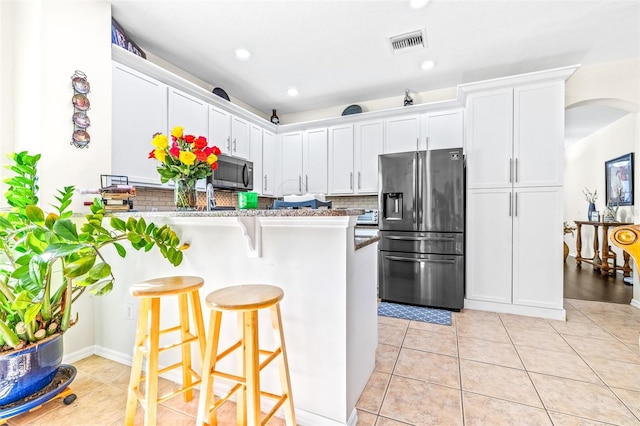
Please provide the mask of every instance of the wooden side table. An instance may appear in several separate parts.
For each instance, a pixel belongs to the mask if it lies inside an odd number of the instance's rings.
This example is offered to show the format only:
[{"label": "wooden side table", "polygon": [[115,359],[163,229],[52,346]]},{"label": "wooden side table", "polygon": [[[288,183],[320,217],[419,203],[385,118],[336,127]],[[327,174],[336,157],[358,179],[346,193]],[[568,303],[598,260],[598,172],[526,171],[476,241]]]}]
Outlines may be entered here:
[{"label": "wooden side table", "polygon": [[[576,264],[580,267],[582,262],[588,263],[593,265],[594,269],[599,269],[602,275],[614,275],[616,270],[622,270],[625,277],[630,276],[631,270],[629,263],[630,255],[625,251],[623,251],[624,262],[622,266],[610,266],[608,260],[614,258],[609,251],[608,237],[609,229],[625,225],[631,225],[631,223],[609,222],[575,221],[576,227],[576,247],[577,251],[576,256]],[[589,225],[594,227],[594,256],[591,258],[582,257],[581,252],[582,248],[581,233],[581,229],[582,225]],[[601,227],[603,233],[601,247],[599,241],[599,229]]]}]

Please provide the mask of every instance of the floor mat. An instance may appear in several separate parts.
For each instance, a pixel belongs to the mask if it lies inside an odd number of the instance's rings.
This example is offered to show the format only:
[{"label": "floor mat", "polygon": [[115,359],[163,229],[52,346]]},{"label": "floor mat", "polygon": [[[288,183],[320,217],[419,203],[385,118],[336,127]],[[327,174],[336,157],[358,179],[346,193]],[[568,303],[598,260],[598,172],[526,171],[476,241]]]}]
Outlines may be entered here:
[{"label": "floor mat", "polygon": [[450,311],[431,308],[385,302],[381,302],[378,307],[378,315],[382,316],[406,319],[432,323],[443,325],[451,325],[451,313]]}]

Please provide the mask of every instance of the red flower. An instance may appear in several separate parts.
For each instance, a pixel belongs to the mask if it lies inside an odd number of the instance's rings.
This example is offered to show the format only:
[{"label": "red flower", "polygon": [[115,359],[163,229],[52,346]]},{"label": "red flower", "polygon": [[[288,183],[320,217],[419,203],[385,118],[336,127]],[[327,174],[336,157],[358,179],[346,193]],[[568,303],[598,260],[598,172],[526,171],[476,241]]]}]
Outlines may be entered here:
[{"label": "red flower", "polygon": [[213,152],[215,155],[219,155],[221,154],[221,150],[216,146],[213,146]]},{"label": "red flower", "polygon": [[206,147],[207,145],[207,140],[205,137],[201,136],[200,136],[194,140],[194,148],[197,149],[202,149]]},{"label": "red flower", "polygon": [[193,143],[195,139],[195,136],[193,135],[185,135],[183,138],[185,142],[189,143]]},{"label": "red flower", "polygon": [[218,167],[218,163],[217,161],[215,162],[211,165],[211,168],[214,172]]},{"label": "red flower", "polygon": [[177,145],[178,144],[174,144],[170,150],[169,151],[169,152],[173,157],[178,158],[179,158],[180,149],[179,148]]},{"label": "red flower", "polygon": [[151,159],[155,158],[155,150],[151,150],[148,156],[149,159]]},{"label": "red flower", "polygon": [[197,160],[204,162],[206,162],[208,155],[203,151],[194,151],[194,153],[196,156]]}]

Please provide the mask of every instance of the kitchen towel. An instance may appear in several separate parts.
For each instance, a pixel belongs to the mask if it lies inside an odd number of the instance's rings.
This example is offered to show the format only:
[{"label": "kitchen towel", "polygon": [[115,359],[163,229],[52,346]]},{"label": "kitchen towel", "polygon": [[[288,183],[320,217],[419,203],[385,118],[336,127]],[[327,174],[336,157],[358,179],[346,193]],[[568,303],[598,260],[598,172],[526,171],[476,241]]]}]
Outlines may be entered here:
[{"label": "kitchen towel", "polygon": [[387,302],[381,302],[378,307],[378,315],[381,316],[391,317],[426,322],[443,325],[451,325],[452,321],[450,311],[431,308],[408,305],[398,304]]}]

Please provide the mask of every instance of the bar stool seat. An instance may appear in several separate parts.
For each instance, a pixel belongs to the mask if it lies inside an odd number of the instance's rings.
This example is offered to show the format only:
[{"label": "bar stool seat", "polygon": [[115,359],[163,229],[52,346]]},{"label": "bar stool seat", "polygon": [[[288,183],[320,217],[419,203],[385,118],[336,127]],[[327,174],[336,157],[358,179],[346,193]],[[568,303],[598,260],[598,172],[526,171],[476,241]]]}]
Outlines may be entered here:
[{"label": "bar stool seat", "polygon": [[[196,425],[217,425],[216,410],[233,395],[237,393],[237,425],[257,425],[266,424],[279,408],[284,405],[286,424],[291,426],[296,424],[279,303],[285,295],[282,289],[276,286],[257,284],[249,284],[223,288],[215,291],[206,296],[206,304],[211,310],[206,349],[203,363],[201,391]],[[218,350],[222,312],[236,312],[242,316],[242,335],[238,341],[224,350]],[[272,326],[276,348],[272,351],[260,349],[258,339],[258,310],[270,308]],[[278,358],[282,395],[277,395],[260,390],[260,373],[262,369]],[[237,350],[243,351],[242,363],[240,375],[231,374],[220,370],[216,367],[218,361]],[[236,383],[226,395],[216,401],[213,393],[214,377],[221,377]],[[260,408],[260,396],[268,397],[276,400],[274,407],[263,419]],[[260,356],[266,357],[261,361]]]},{"label": "bar stool seat", "polygon": [[[191,343],[197,344],[197,351],[202,362],[206,346],[205,333],[201,304],[198,290],[204,285],[204,279],[194,276],[172,276],[149,280],[135,284],[130,289],[130,295],[141,298],[138,318],[126,409],[125,425],[133,425],[138,400],[145,411],[144,425],[156,425],[157,404],[183,393],[185,403],[193,398],[192,389],[201,383],[201,375],[192,368]],[[179,325],[160,330],[160,315],[161,297],[177,296],[179,309]],[[181,388],[158,397],[158,375],[177,368],[181,368],[183,381]],[[181,361],[159,370],[159,353],[181,347]],[[180,332],[180,341],[164,347],[159,347],[159,336],[172,332]],[[146,376],[142,376],[142,364],[146,356]],[[147,382],[144,394],[140,391],[141,382]],[[190,315],[195,329],[192,333]],[[191,313],[189,307],[189,301],[191,305]]]}]

